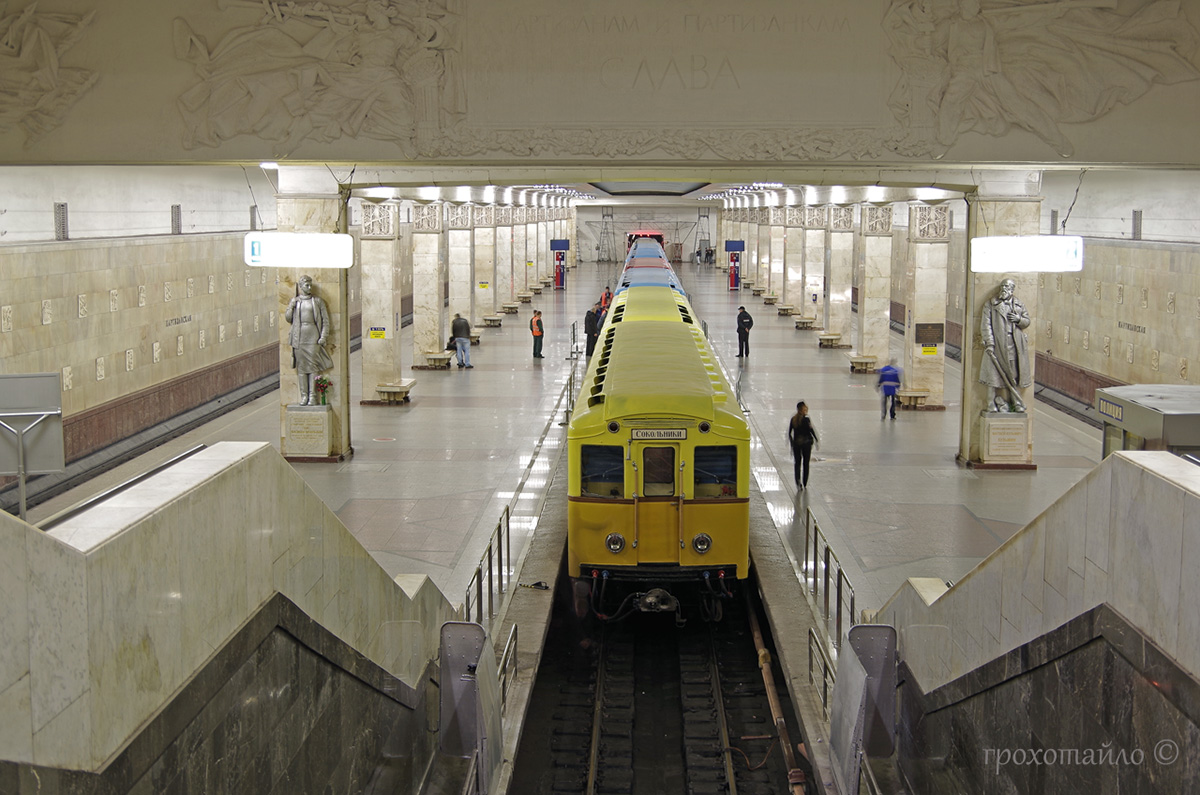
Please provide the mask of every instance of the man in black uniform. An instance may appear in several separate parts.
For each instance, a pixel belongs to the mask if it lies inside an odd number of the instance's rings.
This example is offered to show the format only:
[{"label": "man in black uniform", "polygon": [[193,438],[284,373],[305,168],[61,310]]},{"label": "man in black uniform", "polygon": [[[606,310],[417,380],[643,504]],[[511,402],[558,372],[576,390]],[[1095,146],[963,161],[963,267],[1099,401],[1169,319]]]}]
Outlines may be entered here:
[{"label": "man in black uniform", "polygon": [[601,305],[598,301],[585,315],[586,356],[592,357],[599,334],[600,320],[602,313]]},{"label": "man in black uniform", "polygon": [[751,316],[746,310],[744,306],[739,306],[739,313],[737,317],[737,330],[739,347],[738,358],[749,357],[749,333],[754,321]]}]

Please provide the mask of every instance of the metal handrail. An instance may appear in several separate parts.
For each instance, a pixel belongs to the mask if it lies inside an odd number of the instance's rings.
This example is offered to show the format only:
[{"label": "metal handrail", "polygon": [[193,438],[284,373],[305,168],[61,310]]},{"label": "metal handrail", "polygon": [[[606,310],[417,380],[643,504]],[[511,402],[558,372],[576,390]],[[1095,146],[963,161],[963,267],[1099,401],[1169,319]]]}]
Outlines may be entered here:
[{"label": "metal handrail", "polygon": [[[830,585],[831,571],[835,571],[834,584],[835,602],[833,612],[835,631],[829,639],[834,648],[840,649],[843,636],[843,626],[848,631],[855,623],[855,591],[838,558],[821,531],[810,507],[805,515],[805,538],[803,556],[802,572],[810,592],[815,598],[819,593],[822,598],[822,610],[825,632],[829,636],[830,606]],[[845,593],[848,592],[848,622],[843,622],[843,608],[846,603]],[[818,564],[822,570],[818,581]],[[812,554],[811,565],[809,555],[810,549]]]},{"label": "metal handrail", "polygon": [[824,719],[829,720],[829,701],[830,689],[836,678],[836,673],[833,664],[825,650],[824,645],[811,627],[808,631],[808,680],[810,685],[816,685],[813,674],[814,658],[813,650],[815,646],[821,667],[821,684],[820,695]]},{"label": "metal handrail", "polygon": [[180,461],[193,455],[206,448],[205,444],[200,444],[172,458],[101,493],[62,510],[57,513],[38,522],[34,526],[43,531],[47,531],[58,524],[127,489],[167,469]]},{"label": "metal handrail", "polygon": [[509,669],[515,669],[516,663],[516,653],[518,641],[518,625],[514,624],[511,630],[498,664],[500,684],[501,712],[506,711],[508,690],[515,676],[515,671]]},{"label": "metal handrail", "polygon": [[[507,593],[509,584],[509,574],[513,561],[511,542],[510,507],[505,506],[489,541],[486,549],[467,586],[464,601],[464,609],[466,620],[485,625],[490,624],[491,618],[496,614],[497,596]],[[487,614],[483,612],[485,580],[486,582]],[[475,596],[473,612],[471,595]]]}]

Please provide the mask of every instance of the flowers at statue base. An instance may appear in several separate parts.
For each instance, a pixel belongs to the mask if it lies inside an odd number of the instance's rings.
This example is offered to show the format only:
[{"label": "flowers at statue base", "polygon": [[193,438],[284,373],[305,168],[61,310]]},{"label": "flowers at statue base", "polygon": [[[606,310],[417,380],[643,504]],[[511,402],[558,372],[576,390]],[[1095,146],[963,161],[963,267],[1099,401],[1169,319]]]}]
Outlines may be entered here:
[{"label": "flowers at statue base", "polygon": [[326,404],[326,394],[332,385],[332,382],[324,376],[319,376],[313,382],[314,388],[321,404]]}]

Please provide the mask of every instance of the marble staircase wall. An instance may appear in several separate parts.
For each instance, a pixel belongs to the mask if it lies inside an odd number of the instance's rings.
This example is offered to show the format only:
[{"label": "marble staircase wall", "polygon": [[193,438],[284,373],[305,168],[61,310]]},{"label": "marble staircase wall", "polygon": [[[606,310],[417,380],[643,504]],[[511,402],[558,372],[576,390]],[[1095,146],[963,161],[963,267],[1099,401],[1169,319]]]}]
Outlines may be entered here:
[{"label": "marble staircase wall", "polygon": [[391,579],[269,443],[219,443],[45,532],[0,513],[0,589],[4,598],[0,605],[0,759],[88,771],[104,765],[276,592],[284,595],[314,621],[403,683],[415,688],[429,660],[437,654],[439,625],[456,617],[455,609],[425,577]]},{"label": "marble staircase wall", "polygon": [[1086,611],[1104,603],[1121,614],[1191,675],[1200,670],[1200,617],[1193,607],[1200,602],[1200,579],[1193,574],[1200,566],[1200,469],[1167,452],[1120,452],[1110,456],[1057,501],[952,587],[935,578],[912,578],[880,609],[875,620],[898,628],[900,655],[926,693],[1056,628]]}]

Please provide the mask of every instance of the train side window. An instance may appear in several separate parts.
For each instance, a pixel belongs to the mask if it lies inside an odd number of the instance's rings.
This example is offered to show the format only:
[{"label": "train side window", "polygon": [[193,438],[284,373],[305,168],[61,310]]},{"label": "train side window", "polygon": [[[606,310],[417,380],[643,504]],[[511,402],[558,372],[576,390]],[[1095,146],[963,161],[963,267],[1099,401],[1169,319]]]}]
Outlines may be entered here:
[{"label": "train side window", "polygon": [[643,484],[644,493],[645,497],[674,496],[675,492],[675,449],[668,447],[646,447],[643,452],[643,461],[644,465]]},{"label": "train side window", "polygon": [[737,447],[731,446],[697,446],[694,451],[694,494],[696,499],[712,499],[737,497]]},{"label": "train side window", "polygon": [[624,498],[624,449],[620,446],[581,445],[581,495],[617,498]]}]

